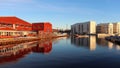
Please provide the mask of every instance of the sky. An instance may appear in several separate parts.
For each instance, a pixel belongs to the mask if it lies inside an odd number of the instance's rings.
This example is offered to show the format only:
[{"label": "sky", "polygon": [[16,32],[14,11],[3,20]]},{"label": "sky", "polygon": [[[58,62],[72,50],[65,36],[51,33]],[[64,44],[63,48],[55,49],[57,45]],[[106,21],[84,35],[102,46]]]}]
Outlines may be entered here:
[{"label": "sky", "polygon": [[70,25],[81,22],[90,21],[90,20],[95,21],[97,22],[95,23],[102,23],[115,22],[119,22],[120,20],[120,0],[0,0],[0,16],[16,16],[22,19],[31,23],[38,22],[51,22],[53,26],[53,28],[63,29],[67,29],[70,28]]}]

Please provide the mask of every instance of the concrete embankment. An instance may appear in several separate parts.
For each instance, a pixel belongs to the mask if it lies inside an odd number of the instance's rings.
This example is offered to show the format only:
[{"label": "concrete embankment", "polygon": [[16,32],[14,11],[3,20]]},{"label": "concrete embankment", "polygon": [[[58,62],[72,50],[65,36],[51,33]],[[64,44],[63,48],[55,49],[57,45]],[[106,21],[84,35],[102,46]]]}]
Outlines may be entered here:
[{"label": "concrete embankment", "polygon": [[100,38],[104,38],[108,36],[112,36],[110,35],[114,36],[114,34],[99,34],[101,33],[97,34],[97,37]]},{"label": "concrete embankment", "polygon": [[27,38],[10,38],[0,39],[0,45],[5,45],[12,44],[16,44],[28,42],[33,41],[39,40],[39,38],[34,38],[36,37],[32,38],[28,37],[30,38],[25,37]]},{"label": "concrete embankment", "polygon": [[52,38],[65,37],[69,35],[65,33],[64,33],[41,33],[43,34],[39,34],[38,37],[44,39],[48,38]]},{"label": "concrete embankment", "polygon": [[28,42],[40,40],[45,39],[54,39],[52,38],[64,37],[68,35],[62,35],[58,36],[53,34],[49,35],[41,35],[37,37],[25,37],[11,38],[6,38],[0,39],[0,45],[5,45],[12,44],[16,44]]}]

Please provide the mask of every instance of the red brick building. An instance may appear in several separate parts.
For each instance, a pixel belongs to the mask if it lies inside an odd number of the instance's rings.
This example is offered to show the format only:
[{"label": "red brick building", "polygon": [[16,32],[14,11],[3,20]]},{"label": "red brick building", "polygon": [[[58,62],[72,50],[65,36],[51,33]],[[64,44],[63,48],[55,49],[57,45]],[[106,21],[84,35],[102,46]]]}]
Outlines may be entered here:
[{"label": "red brick building", "polygon": [[28,35],[28,34],[32,29],[32,24],[21,19],[17,17],[13,16],[1,16],[0,19],[0,37],[3,36],[21,36]]},{"label": "red brick building", "polygon": [[34,23],[32,24],[17,17],[13,16],[0,16],[0,38],[10,37],[19,36],[33,36],[34,35],[35,37],[36,33],[37,32],[39,36],[43,35],[42,36],[44,35],[46,38],[46,35],[50,33],[51,31],[52,33],[52,24],[51,24],[48,22],[42,22]]},{"label": "red brick building", "polygon": [[33,23],[32,26],[32,30],[37,32],[37,36],[40,38],[48,38],[52,37],[52,24],[48,22],[40,22],[38,23]]},{"label": "red brick building", "polygon": [[36,23],[32,23],[32,30],[37,31],[50,32],[52,32],[52,24],[49,22],[40,22]]}]

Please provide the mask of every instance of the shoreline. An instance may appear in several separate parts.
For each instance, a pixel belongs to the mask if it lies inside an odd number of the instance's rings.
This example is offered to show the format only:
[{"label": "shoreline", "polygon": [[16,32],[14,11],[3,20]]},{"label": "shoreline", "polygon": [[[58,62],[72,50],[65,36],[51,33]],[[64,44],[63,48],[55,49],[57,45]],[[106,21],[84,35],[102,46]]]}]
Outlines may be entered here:
[{"label": "shoreline", "polygon": [[4,45],[13,44],[17,44],[29,42],[33,41],[37,41],[45,39],[53,39],[61,37],[68,37],[66,36],[56,36],[52,37],[47,37],[43,38],[35,37],[24,37],[12,38],[6,38],[0,39],[0,46]]}]

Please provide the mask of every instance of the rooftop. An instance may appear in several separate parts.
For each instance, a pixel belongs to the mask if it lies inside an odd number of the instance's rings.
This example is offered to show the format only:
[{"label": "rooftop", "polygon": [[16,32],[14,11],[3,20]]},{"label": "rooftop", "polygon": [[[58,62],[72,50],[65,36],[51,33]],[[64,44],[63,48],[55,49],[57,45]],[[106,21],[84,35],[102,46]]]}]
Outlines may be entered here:
[{"label": "rooftop", "polygon": [[12,24],[16,24],[21,25],[31,26],[31,24],[30,23],[19,18],[15,16],[0,16],[0,23]]}]

